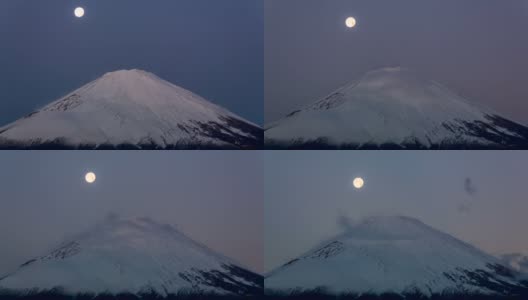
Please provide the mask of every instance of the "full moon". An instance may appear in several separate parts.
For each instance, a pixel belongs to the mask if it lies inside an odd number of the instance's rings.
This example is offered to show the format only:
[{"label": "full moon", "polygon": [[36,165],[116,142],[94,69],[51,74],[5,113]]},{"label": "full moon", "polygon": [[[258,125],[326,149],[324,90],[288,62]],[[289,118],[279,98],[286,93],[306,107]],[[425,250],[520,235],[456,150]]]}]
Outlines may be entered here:
[{"label": "full moon", "polygon": [[86,172],[85,178],[86,182],[91,183],[95,182],[96,178],[96,175],[92,172],[88,172],[87,174]]},{"label": "full moon", "polygon": [[74,11],[75,16],[79,18],[83,17],[85,12],[84,13],[84,9],[81,7],[77,7]]},{"label": "full moon", "polygon": [[364,184],[364,180],[360,177],[355,177],[357,178],[354,178],[353,182],[353,186],[357,189],[358,189],[362,188]]},{"label": "full moon", "polygon": [[345,23],[348,28],[352,28],[356,26],[356,19],[353,17],[348,17],[345,22]]}]

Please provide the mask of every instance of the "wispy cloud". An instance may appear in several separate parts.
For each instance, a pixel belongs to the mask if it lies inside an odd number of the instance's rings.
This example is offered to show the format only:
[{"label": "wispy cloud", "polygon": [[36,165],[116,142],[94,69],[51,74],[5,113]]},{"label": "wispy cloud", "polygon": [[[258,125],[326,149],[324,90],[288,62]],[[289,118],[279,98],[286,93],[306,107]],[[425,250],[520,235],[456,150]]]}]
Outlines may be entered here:
[{"label": "wispy cloud", "polygon": [[474,197],[477,193],[477,189],[471,177],[467,177],[464,179],[464,183],[463,185],[464,191],[470,198],[465,199],[461,200],[464,201],[457,206],[457,210],[462,213],[469,213],[472,211],[474,203],[473,202]]},{"label": "wispy cloud", "polygon": [[345,214],[340,214],[337,218],[336,222],[339,227],[344,231],[349,231],[354,227],[356,223],[353,219],[349,217],[344,215]]},{"label": "wispy cloud", "polygon": [[471,196],[475,195],[477,192],[477,190],[471,178],[470,177],[466,177],[464,181],[464,189],[467,194]]}]

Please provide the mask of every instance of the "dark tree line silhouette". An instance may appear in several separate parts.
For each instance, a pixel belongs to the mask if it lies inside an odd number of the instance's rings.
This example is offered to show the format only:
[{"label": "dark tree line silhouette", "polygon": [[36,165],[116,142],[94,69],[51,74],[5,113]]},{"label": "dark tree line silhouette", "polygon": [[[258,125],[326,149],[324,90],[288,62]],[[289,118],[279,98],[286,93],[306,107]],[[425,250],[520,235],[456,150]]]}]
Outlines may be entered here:
[{"label": "dark tree line silhouette", "polygon": [[460,294],[447,292],[439,294],[427,295],[417,292],[412,292],[401,294],[392,293],[374,294],[365,293],[361,294],[350,293],[342,294],[331,294],[322,289],[317,289],[319,290],[301,292],[295,291],[289,293],[270,291],[266,291],[265,295],[265,299],[274,300],[528,300],[528,290],[519,292],[515,294],[503,295],[487,295],[475,293],[468,293]]},{"label": "dark tree line silhouette", "polygon": [[207,293],[191,293],[183,292],[175,294],[171,294],[164,296],[152,292],[142,293],[138,295],[129,293],[122,293],[116,294],[106,293],[94,294],[90,293],[72,294],[68,294],[59,289],[56,289],[48,291],[33,291],[21,293],[3,291],[5,292],[0,292],[0,300],[235,300],[258,299],[262,299],[261,296],[248,296],[226,295],[222,295]]}]

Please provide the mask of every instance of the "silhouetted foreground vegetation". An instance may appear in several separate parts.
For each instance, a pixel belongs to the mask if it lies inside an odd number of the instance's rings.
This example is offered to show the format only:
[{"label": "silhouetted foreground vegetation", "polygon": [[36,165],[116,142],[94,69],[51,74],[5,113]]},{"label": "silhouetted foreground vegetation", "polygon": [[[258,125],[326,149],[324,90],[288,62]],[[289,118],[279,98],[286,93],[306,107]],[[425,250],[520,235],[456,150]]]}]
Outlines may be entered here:
[{"label": "silhouetted foreground vegetation", "polygon": [[162,147],[154,143],[134,144],[121,144],[117,145],[109,144],[88,144],[72,145],[61,141],[53,142],[34,142],[29,144],[25,143],[7,142],[4,140],[0,140],[0,150],[243,150],[248,149],[246,150],[260,149],[260,146],[240,146],[228,145],[222,146],[211,143],[202,143],[198,144],[186,143],[173,144]]},{"label": "silhouetted foreground vegetation", "polygon": [[57,290],[23,293],[0,292],[0,300],[69,300],[243,300],[247,299],[256,300],[354,300],[528,300],[528,294],[504,296],[473,294],[451,294],[447,293],[428,296],[418,293],[409,293],[403,295],[388,293],[378,295],[372,294],[347,294],[333,295],[321,291],[285,293],[267,292],[265,296],[242,296],[230,295],[179,293],[166,296],[162,296],[152,293],[146,293],[138,295],[124,293],[115,295],[107,293],[94,295],[89,293],[83,294],[69,295]]},{"label": "silhouetted foreground vegetation", "polygon": [[507,145],[486,145],[475,143],[469,143],[461,144],[453,143],[433,144],[428,146],[418,143],[407,143],[397,144],[393,143],[373,144],[353,144],[349,143],[339,144],[332,144],[321,138],[316,140],[308,141],[301,141],[289,143],[278,142],[273,140],[266,140],[265,142],[264,149],[269,150],[502,150],[506,149],[517,150],[524,150],[528,149],[528,143]]},{"label": "silhouetted foreground vegetation", "polygon": [[403,295],[391,293],[378,294],[354,294],[354,293],[334,295],[318,290],[319,291],[303,292],[295,292],[289,293],[273,292],[267,291],[264,299],[275,300],[528,300],[528,291],[524,294],[504,296],[494,295],[470,294],[453,294],[447,293],[441,294],[437,294],[430,296],[426,296],[420,293],[408,293]]},{"label": "silhouetted foreground vegetation", "polygon": [[256,299],[262,299],[262,297],[229,295],[223,295],[203,293],[204,294],[188,293],[184,292],[176,294],[170,294],[167,296],[163,296],[153,293],[145,293],[138,295],[126,293],[114,294],[107,293],[97,294],[93,294],[89,293],[70,295],[59,290],[53,290],[49,291],[40,291],[20,293],[10,292],[0,292],[0,300],[83,300],[233,300]]}]

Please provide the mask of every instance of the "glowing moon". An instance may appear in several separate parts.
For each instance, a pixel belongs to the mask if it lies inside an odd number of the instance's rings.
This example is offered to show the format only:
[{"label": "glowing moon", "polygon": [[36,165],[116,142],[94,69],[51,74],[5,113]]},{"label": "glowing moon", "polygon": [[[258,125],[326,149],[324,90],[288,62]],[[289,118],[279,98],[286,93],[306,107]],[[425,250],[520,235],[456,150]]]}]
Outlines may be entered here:
[{"label": "glowing moon", "polygon": [[84,13],[84,9],[81,7],[77,7],[74,11],[75,16],[79,18],[83,17],[85,12]]},{"label": "glowing moon", "polygon": [[345,23],[348,28],[352,28],[356,26],[356,19],[353,17],[348,17],[345,22]]},{"label": "glowing moon", "polygon": [[91,183],[95,182],[96,178],[96,175],[92,172],[88,172],[87,174],[86,172],[85,178],[86,182]]},{"label": "glowing moon", "polygon": [[353,186],[357,189],[358,189],[362,188],[364,184],[364,180],[360,177],[355,177],[357,178],[354,178],[353,182]]}]

